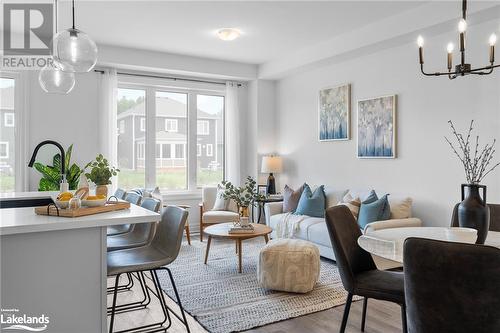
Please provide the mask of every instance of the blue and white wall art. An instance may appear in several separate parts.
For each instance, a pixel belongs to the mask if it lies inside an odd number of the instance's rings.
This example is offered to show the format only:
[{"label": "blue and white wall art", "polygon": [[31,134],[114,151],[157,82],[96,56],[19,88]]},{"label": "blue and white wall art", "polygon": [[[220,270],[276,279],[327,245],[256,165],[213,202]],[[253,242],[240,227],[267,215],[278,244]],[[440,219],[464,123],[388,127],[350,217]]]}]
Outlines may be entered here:
[{"label": "blue and white wall art", "polygon": [[340,86],[322,89],[319,93],[319,141],[349,140],[350,136],[350,84],[346,84]]}]

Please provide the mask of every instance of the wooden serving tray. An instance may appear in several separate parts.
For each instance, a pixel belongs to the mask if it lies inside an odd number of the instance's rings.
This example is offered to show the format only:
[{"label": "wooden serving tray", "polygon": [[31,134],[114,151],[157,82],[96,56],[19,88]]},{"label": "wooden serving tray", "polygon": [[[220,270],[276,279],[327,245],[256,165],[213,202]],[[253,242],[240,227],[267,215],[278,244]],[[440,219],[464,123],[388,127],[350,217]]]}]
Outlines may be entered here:
[{"label": "wooden serving tray", "polygon": [[82,208],[72,210],[68,209],[62,209],[58,208],[53,204],[46,206],[36,207],[34,212],[38,215],[44,215],[65,217],[69,217],[71,218],[84,216],[102,213],[113,211],[121,210],[130,208],[130,203],[126,201],[121,201],[117,202],[113,201],[108,201],[104,206],[94,207],[80,207]]}]

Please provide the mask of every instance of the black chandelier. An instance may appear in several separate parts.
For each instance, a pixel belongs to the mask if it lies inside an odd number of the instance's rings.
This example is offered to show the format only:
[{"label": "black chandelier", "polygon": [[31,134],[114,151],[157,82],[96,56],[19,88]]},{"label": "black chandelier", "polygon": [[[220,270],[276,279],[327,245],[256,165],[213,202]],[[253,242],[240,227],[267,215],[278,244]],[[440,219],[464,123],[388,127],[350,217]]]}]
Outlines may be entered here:
[{"label": "black chandelier", "polygon": [[458,27],[459,33],[460,63],[456,65],[454,71],[452,71],[452,57],[454,46],[451,42],[447,46],[447,72],[426,73],[424,70],[423,50],[424,40],[422,36],[418,37],[417,42],[419,49],[419,59],[421,71],[425,76],[442,76],[447,75],[450,80],[458,77],[472,74],[479,75],[486,75],[491,74],[496,67],[500,67],[500,64],[494,66],[495,46],[498,37],[493,33],[489,39],[490,50],[489,51],[489,61],[491,65],[473,69],[471,64],[465,62],[465,34],[467,26],[466,18],[467,4],[467,0],[462,0],[462,18],[459,22]]}]

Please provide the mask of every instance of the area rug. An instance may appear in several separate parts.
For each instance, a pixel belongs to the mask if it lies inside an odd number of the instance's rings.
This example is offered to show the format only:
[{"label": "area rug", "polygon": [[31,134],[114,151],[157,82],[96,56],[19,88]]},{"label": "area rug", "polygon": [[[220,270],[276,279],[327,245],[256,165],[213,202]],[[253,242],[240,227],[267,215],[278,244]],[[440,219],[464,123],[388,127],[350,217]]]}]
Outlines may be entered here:
[{"label": "area rug", "polygon": [[[175,262],[169,265],[174,277],[184,309],[200,323],[204,328],[213,333],[237,332],[296,317],[320,311],[344,304],[346,300],[347,294],[343,288],[338,270],[333,261],[321,260],[321,271],[319,281],[312,292],[305,294],[297,294],[272,291],[261,288],[258,283],[256,274],[259,250],[264,246],[264,239],[251,239],[243,242],[243,273],[238,273],[234,242],[225,242],[214,239],[210,249],[208,264],[203,264],[206,243],[193,241],[191,246],[183,243],[180,253]],[[173,299],[175,299],[166,271],[160,271],[159,276],[163,290]]]}]

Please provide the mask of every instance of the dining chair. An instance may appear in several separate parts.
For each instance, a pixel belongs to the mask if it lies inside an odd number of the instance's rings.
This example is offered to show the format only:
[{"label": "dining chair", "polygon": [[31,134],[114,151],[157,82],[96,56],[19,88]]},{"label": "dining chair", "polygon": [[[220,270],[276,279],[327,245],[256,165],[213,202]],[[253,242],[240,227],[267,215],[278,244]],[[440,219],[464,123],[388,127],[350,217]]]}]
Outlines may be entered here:
[{"label": "dining chair", "polygon": [[440,333],[444,332],[463,333],[485,333],[500,332],[500,249],[494,247],[481,245],[449,242],[418,238],[408,238],[404,244],[404,254],[405,288],[409,333]]},{"label": "dining chair", "polygon": [[[156,222],[146,223],[132,224],[130,232],[118,235],[107,237],[107,250],[108,252],[132,248],[135,248],[147,245],[153,238],[156,228]],[[141,308],[146,308],[150,301],[151,300],[147,286],[145,283],[145,277],[142,272],[138,274],[127,273],[127,283],[118,287],[118,292],[131,290],[134,285],[134,278],[138,280],[142,291],[143,297],[142,301],[133,302],[120,305],[117,310],[124,312]],[[159,213],[161,206],[161,201],[153,198],[144,198],[141,203],[141,207]],[[112,293],[114,289],[113,287],[108,288],[108,293]],[[112,309],[108,308],[108,312]]]},{"label": "dining chair", "polygon": [[134,192],[128,192],[125,197],[124,200],[125,200],[131,203],[131,204],[140,205],[142,200],[142,196]]},{"label": "dining chair", "polygon": [[[112,236],[124,234],[129,232],[130,230],[131,225],[129,224],[125,224],[123,225],[119,225],[111,226],[107,227],[107,236]],[[127,194],[126,190],[119,188],[115,191],[114,195],[117,199],[121,200],[125,200],[124,199]]]},{"label": "dining chair", "polygon": [[[171,325],[170,313],[179,319],[189,333],[190,331],[189,327],[171,271],[167,266],[177,258],[181,245],[184,228],[188,216],[188,212],[180,207],[170,206],[163,209],[161,220],[157,227],[155,235],[152,241],[148,244],[141,247],[108,252],[107,255],[107,271],[108,277],[115,276],[113,299],[110,314],[111,314],[109,332],[113,332],[114,323],[117,306],[118,285],[121,274],[150,271],[156,294],[163,312],[164,317],[163,321],[141,326],[133,329],[143,332],[146,330],[152,331],[167,330]],[[157,273],[160,270],[166,270],[169,276],[173,289],[181,314],[180,316],[170,310],[166,303]],[[166,326],[164,324],[168,322]]]},{"label": "dining chair", "polygon": [[344,205],[329,207],[326,211],[326,223],[333,249],[336,257],[336,261],[343,285],[348,294],[340,330],[341,333],[345,332],[353,296],[356,295],[364,297],[361,327],[361,331],[364,332],[366,317],[368,299],[370,298],[397,303],[401,308],[403,332],[407,333],[406,324],[406,317],[404,287],[404,278],[403,274],[399,272],[385,271],[378,270],[370,254],[364,250],[358,245],[357,240],[362,234],[360,229],[350,210]]}]

